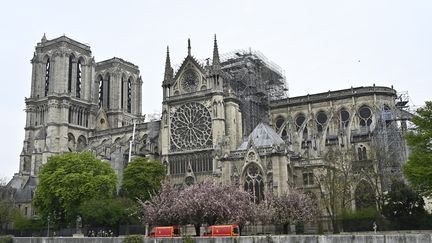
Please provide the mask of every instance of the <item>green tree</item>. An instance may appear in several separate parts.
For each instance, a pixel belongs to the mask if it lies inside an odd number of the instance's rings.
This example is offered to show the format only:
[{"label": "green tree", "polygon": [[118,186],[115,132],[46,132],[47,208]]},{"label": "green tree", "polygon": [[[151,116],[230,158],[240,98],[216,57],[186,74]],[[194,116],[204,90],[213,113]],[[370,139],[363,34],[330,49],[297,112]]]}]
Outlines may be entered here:
[{"label": "green tree", "polygon": [[14,192],[12,188],[7,186],[6,184],[6,180],[4,179],[0,179],[0,235],[3,234],[3,229],[9,225],[12,222],[15,215],[19,214],[19,213],[18,209],[14,207],[12,199],[12,196]]},{"label": "green tree", "polygon": [[149,199],[151,194],[152,195],[156,194],[160,190],[161,182],[165,176],[165,169],[161,162],[156,160],[150,160],[144,157],[137,157],[130,162],[124,171],[122,189],[122,194],[131,199],[134,200],[138,198],[144,201]]},{"label": "green tree", "polygon": [[131,216],[133,212],[133,203],[127,199],[123,198],[110,198],[101,200],[97,199],[93,199],[89,201],[83,202],[79,208],[79,213],[81,216],[83,221],[83,225],[93,227],[103,226],[108,227],[114,227],[118,228],[122,224],[136,223],[139,222],[137,218],[136,219]]},{"label": "green tree", "polygon": [[112,197],[115,193],[116,177],[115,173],[108,163],[103,162],[99,160],[90,152],[85,152],[81,153],[67,153],[50,157],[45,165],[43,165],[39,175],[39,182],[33,202],[36,207],[41,218],[46,221],[49,215],[52,223],[61,225],[74,224],[78,214],[78,209],[83,202],[93,199],[104,199]]},{"label": "green tree", "polygon": [[391,190],[385,197],[386,202],[383,207],[383,214],[386,218],[395,223],[396,229],[400,229],[404,230],[409,229],[419,229],[421,221],[418,219],[425,217],[426,213],[424,206],[424,201],[422,197],[415,191],[411,188],[402,182],[393,182]]},{"label": "green tree", "polygon": [[432,101],[427,101],[425,106],[417,110],[417,115],[414,116],[412,120],[416,127],[414,131],[408,133],[406,137],[408,145],[411,149],[411,152],[409,156],[408,161],[404,166],[404,172],[407,178],[415,189],[425,196],[432,196]]}]

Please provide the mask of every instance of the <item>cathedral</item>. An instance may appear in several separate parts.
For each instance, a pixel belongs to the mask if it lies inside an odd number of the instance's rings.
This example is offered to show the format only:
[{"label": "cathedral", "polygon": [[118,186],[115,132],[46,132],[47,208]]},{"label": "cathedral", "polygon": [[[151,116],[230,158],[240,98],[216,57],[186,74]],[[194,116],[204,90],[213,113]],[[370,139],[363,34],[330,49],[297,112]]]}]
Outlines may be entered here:
[{"label": "cathedral", "polygon": [[[117,57],[98,62],[92,57],[91,47],[64,36],[49,40],[44,36],[37,45],[32,59],[31,92],[29,97],[25,99],[26,113],[25,135],[21,154],[19,171],[8,184],[15,190],[14,195],[15,202],[24,214],[30,217],[34,212],[31,203],[40,169],[50,156],[67,152],[90,150],[100,159],[110,164],[117,174],[120,187],[123,171],[132,156],[143,156],[160,160],[164,165],[171,182],[177,185],[187,185],[201,181],[206,177],[214,177],[222,183],[232,183],[253,194],[256,202],[262,201],[265,191],[280,194],[289,192],[290,188],[297,188],[307,192],[317,199],[326,193],[319,185],[319,176],[329,164],[329,155],[337,151],[347,157],[350,165],[349,169],[354,178],[351,190],[353,195],[364,193],[375,194],[374,188],[387,190],[391,176],[401,177],[401,166],[406,159],[406,147],[403,137],[410,115],[406,110],[407,100],[392,87],[382,87],[373,85],[366,87],[348,87],[344,89],[289,98],[283,70],[258,51],[248,49],[220,55],[215,35],[213,43],[213,54],[211,58],[199,59],[192,55],[191,44],[188,40],[188,54],[178,68],[174,69],[167,49],[164,75],[161,79],[162,96],[161,113],[160,119],[146,122],[142,110],[142,89],[143,83],[138,66]],[[385,163],[376,150],[383,151],[392,156],[392,164]],[[377,171],[378,180],[372,180],[361,173],[367,170]],[[352,205],[353,209],[365,206],[359,197]]]}]

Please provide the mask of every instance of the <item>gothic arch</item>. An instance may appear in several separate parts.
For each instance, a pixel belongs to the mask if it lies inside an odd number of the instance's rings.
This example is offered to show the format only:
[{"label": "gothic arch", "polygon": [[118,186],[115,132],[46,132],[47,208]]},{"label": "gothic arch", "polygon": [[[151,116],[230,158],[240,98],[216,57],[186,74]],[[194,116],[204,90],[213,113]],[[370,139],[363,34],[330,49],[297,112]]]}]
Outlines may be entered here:
[{"label": "gothic arch", "polygon": [[87,60],[84,56],[80,55],[81,56],[78,56],[77,60],[81,62],[82,65],[87,65]]},{"label": "gothic arch", "polygon": [[360,127],[369,127],[372,125],[374,117],[372,109],[369,105],[365,104],[362,104],[358,109],[357,114],[359,119],[359,123]]},{"label": "gothic arch", "polygon": [[246,166],[243,171],[242,175],[243,189],[248,192],[253,196],[253,202],[258,203],[264,199],[265,180],[263,171],[261,167],[258,163],[253,162],[249,162]]},{"label": "gothic arch", "polygon": [[72,133],[68,133],[68,145],[67,145],[69,153],[70,152],[74,152],[76,147],[74,146],[76,146],[76,142],[75,137]]},{"label": "gothic arch", "polygon": [[317,131],[321,133],[322,132],[323,132],[326,125],[329,121],[329,119],[327,114],[328,113],[323,110],[319,110],[316,114],[315,120],[316,120]]},{"label": "gothic arch", "polygon": [[370,183],[365,180],[361,180],[357,185],[354,193],[356,210],[368,208],[376,208],[375,195],[373,188]]},{"label": "gothic arch", "polygon": [[338,110],[337,115],[338,113],[338,120],[339,128],[344,128],[348,127],[349,123],[350,123],[351,113],[347,107],[343,106]]},{"label": "gothic arch", "polygon": [[84,150],[87,145],[87,139],[82,135],[81,134],[78,138],[77,143],[77,151],[81,152],[82,151]]}]

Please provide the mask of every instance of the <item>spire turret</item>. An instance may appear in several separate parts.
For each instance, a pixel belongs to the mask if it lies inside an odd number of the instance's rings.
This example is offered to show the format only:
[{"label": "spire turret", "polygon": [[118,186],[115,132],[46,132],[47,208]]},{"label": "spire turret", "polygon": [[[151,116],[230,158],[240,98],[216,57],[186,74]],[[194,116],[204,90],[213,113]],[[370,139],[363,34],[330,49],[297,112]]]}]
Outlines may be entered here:
[{"label": "spire turret", "polygon": [[167,51],[165,67],[164,82],[168,83],[172,81],[173,79],[173,68],[171,66],[169,51],[169,46],[167,46]]},{"label": "spire turret", "polygon": [[191,47],[190,38],[188,38],[188,56],[191,56]]},{"label": "spire turret", "polygon": [[42,38],[41,41],[43,43],[47,41],[46,35],[45,32]]},{"label": "spire turret", "polygon": [[220,66],[220,61],[218,48],[216,34],[214,36],[214,41],[213,58],[213,67]]}]

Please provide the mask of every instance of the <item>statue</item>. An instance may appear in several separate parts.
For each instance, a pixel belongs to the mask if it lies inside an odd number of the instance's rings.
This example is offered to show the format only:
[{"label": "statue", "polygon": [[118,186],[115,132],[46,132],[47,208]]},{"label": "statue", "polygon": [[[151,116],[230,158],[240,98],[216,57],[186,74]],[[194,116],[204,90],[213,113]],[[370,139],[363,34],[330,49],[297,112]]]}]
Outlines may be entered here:
[{"label": "statue", "polygon": [[76,234],[83,234],[81,233],[82,223],[82,219],[78,214],[76,221]]}]

